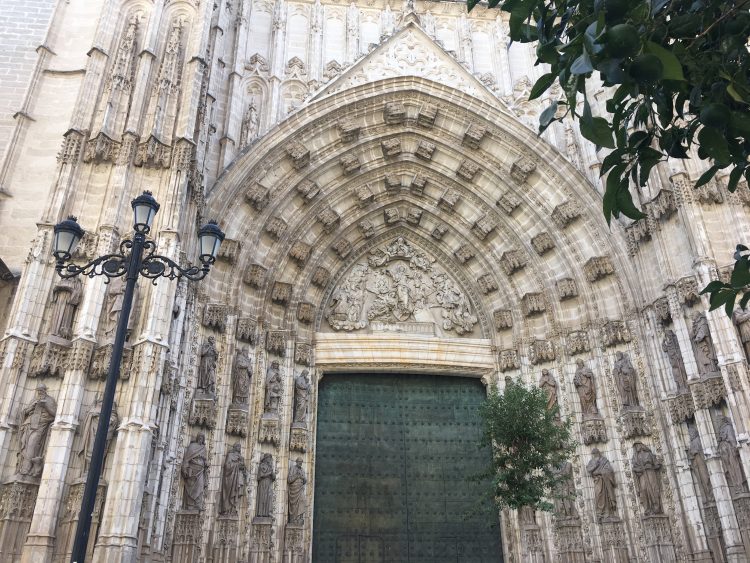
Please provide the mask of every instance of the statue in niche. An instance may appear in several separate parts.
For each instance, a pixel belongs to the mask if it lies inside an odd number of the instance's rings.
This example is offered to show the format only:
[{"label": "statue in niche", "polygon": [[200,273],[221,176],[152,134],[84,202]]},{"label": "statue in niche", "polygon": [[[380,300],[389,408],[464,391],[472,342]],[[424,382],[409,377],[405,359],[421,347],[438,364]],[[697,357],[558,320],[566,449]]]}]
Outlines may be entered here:
[{"label": "statue in niche", "polygon": [[556,471],[559,478],[556,489],[556,494],[554,500],[554,514],[559,519],[578,519],[579,515],[575,504],[576,490],[573,475],[573,465],[568,461],[564,461]]},{"label": "statue in niche", "polygon": [[[87,413],[84,420],[81,443],[76,455],[80,458],[81,476],[85,475],[88,471],[91,460],[95,438],[101,413],[103,399],[98,396],[94,404]],[[119,417],[117,411],[117,406],[115,402],[110,415],[108,430],[105,445],[105,456],[119,424]]]},{"label": "statue in niche", "polygon": [[244,351],[239,350],[235,356],[232,374],[232,404],[241,405],[248,405],[250,385],[252,373],[251,364],[251,360]]},{"label": "statue in niche", "polygon": [[359,50],[358,46],[359,40],[359,10],[353,1],[348,8],[347,17],[347,32],[348,40],[352,48],[355,57],[359,55]]},{"label": "statue in niche", "polygon": [[271,454],[265,453],[261,458],[259,465],[257,476],[257,490],[256,517],[271,517],[273,510],[273,483],[276,478],[273,459]]},{"label": "statue in niche", "polygon": [[702,313],[695,315],[692,327],[693,335],[692,339],[695,345],[696,353],[696,360],[698,364],[699,372],[702,376],[719,371],[718,364],[706,315]]},{"label": "statue in niche", "polygon": [[435,19],[432,13],[429,10],[421,16],[420,21],[424,30],[430,37],[434,39],[436,38],[435,23]]},{"label": "statue in niche", "polygon": [[666,330],[662,344],[662,349],[668,356],[672,371],[673,378],[679,390],[687,389],[687,374],[676,334],[671,330]]},{"label": "statue in niche", "polygon": [[628,408],[636,407],[640,406],[637,389],[637,375],[628,354],[618,351],[613,369],[613,373],[617,382],[623,407]]},{"label": "statue in niche", "polygon": [[[539,387],[547,394],[547,400],[546,409],[550,411],[558,406],[558,385],[552,373],[547,369],[543,369],[539,383]],[[560,418],[559,409],[556,416],[557,420]]]},{"label": "statue in niche", "polygon": [[113,336],[122,310],[126,282],[125,284],[124,275],[111,280],[109,284],[109,289],[107,295],[107,320],[104,332],[108,336]]},{"label": "statue in niche", "polygon": [[656,515],[663,514],[663,510],[661,496],[661,485],[660,472],[662,464],[654,453],[647,446],[639,442],[633,444],[634,451],[631,462],[633,472],[635,476],[635,483],[641,504],[646,515]]},{"label": "statue in niche", "polygon": [[278,416],[283,387],[282,382],[281,373],[278,361],[274,360],[268,368],[266,374],[266,387],[264,403],[264,413],[277,414]]},{"label": "statue in niche", "polygon": [[47,387],[41,383],[36,390],[36,400],[22,411],[22,421],[20,427],[20,445],[17,469],[18,474],[35,478],[41,475],[43,466],[46,441],[49,429],[55,418],[57,407],[56,402],[47,392]]},{"label": "statue in niche", "polygon": [[244,147],[248,145],[258,136],[259,130],[259,117],[255,99],[253,98],[250,102],[244,115],[241,126],[241,147]]},{"label": "statue in niche", "polygon": [[582,359],[577,359],[577,367],[574,378],[574,384],[578,393],[584,417],[591,416],[600,416],[596,402],[596,390],[593,371],[585,365]]},{"label": "statue in niche", "polygon": [[700,491],[704,502],[708,502],[713,500],[713,496],[709,473],[706,462],[698,430],[695,426],[689,426],[689,433],[690,441],[688,453],[692,473]]},{"label": "statue in niche", "polygon": [[207,459],[207,450],[205,444],[205,437],[203,433],[198,433],[195,438],[188,446],[185,451],[180,471],[183,478],[183,506],[184,510],[201,511],[204,509],[205,492],[207,477],[209,466]]},{"label": "statue in niche", "polygon": [[732,316],[735,325],[736,325],[739,332],[740,339],[748,361],[750,361],[750,308],[746,309],[736,308]]},{"label": "statue in niche", "polygon": [[53,288],[51,324],[51,333],[56,336],[69,340],[72,338],[72,333],[74,317],[81,300],[82,290],[82,283],[76,278],[61,279]]},{"label": "statue in niche", "polygon": [[385,8],[381,13],[381,25],[382,33],[381,40],[385,36],[393,34],[395,26],[395,17],[388,2],[385,7]]},{"label": "statue in niche", "polygon": [[287,478],[288,490],[288,520],[290,524],[304,524],[304,519],[306,508],[305,486],[307,482],[307,478],[304,471],[301,458],[297,458],[295,465],[291,467]]},{"label": "statue in niche", "polygon": [[593,479],[595,488],[595,503],[598,522],[618,520],[617,514],[616,483],[614,471],[608,459],[600,453],[598,449],[594,448],[591,453],[593,457],[588,463],[586,469]]},{"label": "statue in niche", "polygon": [[718,420],[718,452],[721,458],[727,483],[733,495],[747,492],[747,482],[737,447],[736,435],[730,418],[726,416],[720,416]]},{"label": "statue in niche", "polygon": [[216,373],[218,353],[215,343],[215,336],[209,336],[206,342],[202,345],[200,355],[200,361],[198,373],[197,390],[204,394],[213,396],[215,393]]},{"label": "statue in niche", "polygon": [[226,455],[222,471],[222,477],[220,497],[219,512],[220,515],[234,516],[238,514],[238,510],[239,498],[242,496],[246,481],[247,473],[247,469],[241,451],[241,445],[237,442],[229,450]]},{"label": "statue in niche", "polygon": [[295,377],[295,389],[294,402],[293,425],[305,426],[310,393],[311,389],[311,384],[308,375],[308,370],[303,370],[300,374]]}]

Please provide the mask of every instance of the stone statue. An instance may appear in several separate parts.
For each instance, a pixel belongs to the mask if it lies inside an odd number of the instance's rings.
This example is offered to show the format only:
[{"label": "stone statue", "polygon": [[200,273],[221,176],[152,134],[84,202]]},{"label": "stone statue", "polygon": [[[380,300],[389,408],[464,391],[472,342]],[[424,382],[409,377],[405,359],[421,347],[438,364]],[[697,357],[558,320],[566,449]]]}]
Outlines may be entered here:
[{"label": "stone statue", "polygon": [[304,524],[304,519],[306,508],[306,504],[305,487],[307,480],[302,464],[302,459],[297,457],[295,465],[291,467],[287,478],[288,490],[288,515],[290,524]]},{"label": "stone statue", "polygon": [[219,511],[219,515],[237,515],[239,498],[242,496],[247,476],[247,469],[241,451],[241,445],[237,442],[229,450],[226,455],[223,467]]},{"label": "stone statue", "polygon": [[241,128],[241,139],[242,147],[246,146],[258,136],[259,128],[259,118],[258,111],[255,100],[253,98],[249,104],[242,121]]},{"label": "stone statue", "polygon": [[429,10],[420,17],[422,26],[425,31],[431,38],[436,39],[436,31],[435,18],[433,14]]},{"label": "stone statue", "polygon": [[698,430],[693,426],[689,426],[689,431],[690,443],[688,452],[691,470],[702,496],[704,502],[708,502],[714,499],[708,470]]},{"label": "stone statue", "polygon": [[584,417],[589,416],[598,416],[599,413],[596,402],[596,390],[594,378],[592,370],[585,365],[582,359],[577,359],[577,367],[574,378],[574,384],[578,393]]},{"label": "stone statue", "polygon": [[640,406],[637,390],[637,375],[629,357],[626,353],[618,351],[613,369],[613,373],[617,382],[623,408]]},{"label": "stone statue", "polygon": [[22,411],[22,422],[20,426],[20,444],[17,469],[19,474],[31,477],[39,477],[42,472],[45,446],[49,429],[55,418],[57,406],[55,400],[47,394],[47,388],[43,383],[36,388],[37,399]]},{"label": "stone statue", "polygon": [[82,283],[76,278],[61,279],[53,288],[52,305],[53,305],[51,317],[50,331],[52,334],[68,340],[72,338],[72,333],[73,323],[76,311],[80,303],[82,291]]},{"label": "stone statue", "polygon": [[[552,373],[547,369],[542,369],[542,375],[539,382],[539,387],[547,394],[547,400],[546,409],[549,411],[558,406],[558,385]],[[556,418],[559,419],[560,415],[558,410]]]},{"label": "stone statue", "polygon": [[278,361],[274,360],[267,370],[266,377],[266,388],[264,404],[264,412],[278,414],[279,410],[282,393],[282,380]]},{"label": "stone statue", "polygon": [[662,344],[662,350],[667,354],[671,366],[673,378],[679,390],[687,389],[687,374],[676,334],[671,330],[666,330]]},{"label": "stone statue", "polygon": [[726,416],[720,416],[718,420],[719,424],[718,437],[718,452],[721,458],[727,483],[732,494],[737,494],[747,492],[747,479],[746,479],[737,447],[737,443],[734,429],[730,418]]},{"label": "stone statue", "polygon": [[311,384],[308,378],[308,370],[303,370],[300,374],[295,377],[295,387],[294,404],[293,423],[305,425],[306,417],[311,387]]},{"label": "stone statue", "polygon": [[634,452],[632,458],[632,469],[635,476],[636,489],[637,489],[641,504],[646,515],[654,515],[663,514],[663,510],[661,496],[661,485],[660,472],[662,464],[654,453],[645,445],[639,442],[633,444]]},{"label": "stone statue", "polygon": [[395,17],[391,9],[389,1],[387,2],[385,8],[381,13],[381,28],[383,36],[388,36],[393,34],[395,26]]},{"label": "stone statue", "polygon": [[747,359],[750,361],[750,308],[746,309],[736,308],[732,316],[734,322],[738,329],[740,337]]},{"label": "stone statue", "polygon": [[699,372],[702,375],[713,373],[719,371],[716,355],[712,340],[706,315],[703,312],[694,317],[692,328],[693,334],[693,341],[695,345],[696,353],[696,360],[698,364]]},{"label": "stone statue", "polygon": [[104,333],[108,336],[113,335],[117,325],[122,308],[125,289],[125,283],[124,276],[111,279],[107,296],[108,305],[107,308],[107,321]]},{"label": "stone statue", "polygon": [[[102,404],[102,398],[97,398],[94,404],[85,416],[82,433],[82,440],[77,454],[80,460],[81,476],[85,475],[88,471],[91,460],[94,443],[101,412]],[[109,420],[109,425],[105,445],[105,457],[109,446],[119,424],[119,417],[117,411],[116,404],[113,405]]]},{"label": "stone statue", "polygon": [[216,372],[218,353],[215,343],[215,336],[209,336],[206,343],[203,344],[201,348],[199,369],[198,373],[197,390],[209,395],[215,395]]},{"label": "stone statue", "polygon": [[573,469],[572,464],[568,461],[564,461],[556,471],[559,478],[555,492],[554,503],[554,514],[559,519],[579,519],[579,515],[575,503],[576,491],[573,476]]},{"label": "stone statue", "polygon": [[183,507],[186,510],[201,511],[204,509],[205,490],[209,465],[207,459],[207,450],[205,444],[205,437],[202,433],[198,433],[195,438],[188,446],[185,451],[181,468],[181,474],[183,478]]},{"label": "stone statue", "polygon": [[256,516],[261,517],[271,517],[273,510],[273,482],[276,478],[273,459],[271,454],[265,453],[260,460],[257,477],[257,493]]},{"label": "stone statue", "polygon": [[233,404],[248,405],[250,385],[252,373],[251,364],[251,360],[244,351],[238,350],[235,357],[232,374],[232,390],[233,388],[232,401]]},{"label": "stone statue", "polygon": [[617,520],[618,518],[617,513],[616,484],[614,471],[608,459],[602,455],[598,449],[594,448],[591,453],[593,457],[588,463],[586,468],[588,473],[593,477],[595,489],[595,502],[597,517],[599,522]]}]

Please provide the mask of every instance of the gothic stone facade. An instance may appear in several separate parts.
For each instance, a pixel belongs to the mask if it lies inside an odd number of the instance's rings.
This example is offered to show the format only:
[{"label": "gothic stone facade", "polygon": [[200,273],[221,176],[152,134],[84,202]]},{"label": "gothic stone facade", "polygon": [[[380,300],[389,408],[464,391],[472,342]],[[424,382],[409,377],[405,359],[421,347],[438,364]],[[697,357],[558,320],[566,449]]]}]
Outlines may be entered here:
[{"label": "gothic stone facade", "polygon": [[[708,312],[699,288],[725,274],[733,244],[750,228],[748,186],[729,195],[722,177],[695,191],[699,168],[693,161],[660,163],[640,198],[649,218],[633,226],[617,222],[608,230],[601,214],[600,154],[566,124],[554,124],[540,139],[533,130],[536,117],[549,100],[527,101],[529,87],[541,73],[530,47],[507,44],[507,23],[498,12],[479,7],[468,16],[462,2],[295,0],[136,0],[39,2],[44,9],[13,12],[8,18],[43,18],[45,31],[28,27],[38,46],[36,63],[13,67],[26,92],[5,98],[3,122],[16,113],[0,167],[0,316],[5,324],[0,353],[0,560],[63,561],[69,552],[121,289],[95,278],[64,285],[55,274],[49,252],[53,224],[70,214],[77,215],[88,233],[74,259],[80,263],[115,247],[129,231],[129,199],[149,188],[163,205],[153,230],[161,253],[183,263],[195,256],[195,225],[217,217],[229,237],[209,278],[201,283],[141,283],[136,300],[91,546],[93,561],[307,561],[311,553],[317,385],[324,374],[345,370],[462,374],[502,388],[505,375],[542,385],[573,423],[579,445],[568,470],[573,497],[550,513],[501,514],[506,561],[746,561],[750,546],[749,321]],[[591,93],[602,103],[609,94],[601,88]]]}]

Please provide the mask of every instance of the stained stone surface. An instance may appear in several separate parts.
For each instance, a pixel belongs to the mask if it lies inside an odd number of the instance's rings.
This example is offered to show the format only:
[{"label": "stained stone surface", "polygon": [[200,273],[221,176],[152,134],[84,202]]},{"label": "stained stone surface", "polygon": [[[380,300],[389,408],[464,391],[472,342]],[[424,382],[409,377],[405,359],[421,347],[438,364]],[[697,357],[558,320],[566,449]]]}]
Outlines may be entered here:
[{"label": "stained stone surface", "polygon": [[481,429],[477,407],[486,395],[481,382],[467,378],[405,375],[358,374],[354,375],[326,375],[320,386],[317,435],[313,561],[368,563],[502,562],[498,522],[489,528],[486,516],[469,513],[481,499],[481,487],[467,478],[479,472],[488,463],[488,452],[476,448]]}]

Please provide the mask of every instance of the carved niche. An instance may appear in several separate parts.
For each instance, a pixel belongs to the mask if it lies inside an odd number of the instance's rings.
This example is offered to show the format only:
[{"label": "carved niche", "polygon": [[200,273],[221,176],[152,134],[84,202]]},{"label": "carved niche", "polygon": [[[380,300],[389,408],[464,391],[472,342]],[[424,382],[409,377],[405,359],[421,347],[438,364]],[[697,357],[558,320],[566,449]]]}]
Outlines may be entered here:
[{"label": "carved niche", "polygon": [[351,331],[365,329],[387,330],[396,325],[403,329],[405,323],[415,328],[419,325],[428,325],[460,335],[471,333],[478,320],[473,307],[464,292],[446,271],[428,254],[414,246],[405,237],[399,237],[371,251],[366,261],[357,262],[335,288],[325,310],[325,315],[329,325],[333,330]]}]

